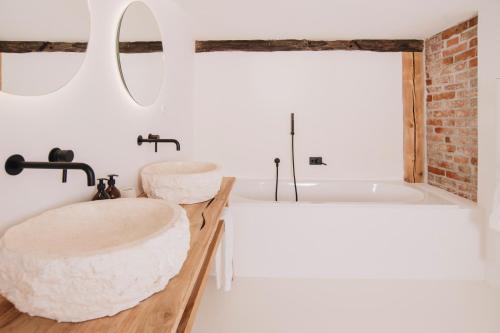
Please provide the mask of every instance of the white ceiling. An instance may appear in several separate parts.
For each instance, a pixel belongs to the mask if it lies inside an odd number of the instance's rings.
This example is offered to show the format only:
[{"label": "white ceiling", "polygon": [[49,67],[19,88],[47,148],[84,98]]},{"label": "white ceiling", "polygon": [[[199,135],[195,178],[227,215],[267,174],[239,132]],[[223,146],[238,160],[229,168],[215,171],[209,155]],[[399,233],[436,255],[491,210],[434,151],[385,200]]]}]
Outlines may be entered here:
[{"label": "white ceiling", "polygon": [[193,18],[196,39],[224,39],[287,38],[331,39],[378,38],[423,38],[428,37],[448,27],[474,16],[481,0],[360,0],[192,0],[176,0]]},{"label": "white ceiling", "polygon": [[[325,0],[175,0],[192,18],[196,39],[215,39],[298,38],[323,39],[386,38],[425,38],[475,15],[480,1],[500,1],[499,0]],[[88,39],[90,18],[86,0],[0,0],[0,40],[46,40],[71,41]],[[161,20],[161,13],[155,13],[157,18]]]}]

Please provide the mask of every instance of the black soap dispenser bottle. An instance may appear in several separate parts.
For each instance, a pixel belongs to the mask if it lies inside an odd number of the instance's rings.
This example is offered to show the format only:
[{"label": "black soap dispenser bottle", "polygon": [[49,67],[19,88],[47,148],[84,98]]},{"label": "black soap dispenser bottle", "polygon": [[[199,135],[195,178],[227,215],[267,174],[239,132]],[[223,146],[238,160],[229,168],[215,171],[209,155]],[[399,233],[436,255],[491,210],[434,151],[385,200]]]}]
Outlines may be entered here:
[{"label": "black soap dispenser bottle", "polygon": [[97,200],[101,200],[110,199],[110,197],[108,193],[106,191],[106,186],[104,182],[108,178],[99,178],[98,181],[99,181],[97,187],[97,192],[94,196],[92,200],[94,201]]},{"label": "black soap dispenser bottle", "polygon": [[108,175],[109,179],[108,182],[108,186],[106,190],[107,193],[111,199],[113,199],[120,198],[121,196],[120,192],[116,186],[115,187],[116,182],[115,177],[118,177],[118,175],[114,174],[110,174],[112,175]]}]

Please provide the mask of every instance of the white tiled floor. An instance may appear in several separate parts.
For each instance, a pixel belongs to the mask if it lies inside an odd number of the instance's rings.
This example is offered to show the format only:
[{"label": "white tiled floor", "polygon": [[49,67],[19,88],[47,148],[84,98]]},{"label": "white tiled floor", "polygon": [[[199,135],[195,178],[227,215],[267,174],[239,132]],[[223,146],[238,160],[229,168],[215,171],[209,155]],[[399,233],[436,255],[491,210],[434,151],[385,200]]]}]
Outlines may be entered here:
[{"label": "white tiled floor", "polygon": [[337,280],[301,280],[238,278],[233,285],[233,290],[228,293],[216,290],[214,279],[209,280],[204,297],[201,303],[193,333],[304,333],[315,332],[355,333],[500,333],[500,293],[480,282],[423,281]]}]

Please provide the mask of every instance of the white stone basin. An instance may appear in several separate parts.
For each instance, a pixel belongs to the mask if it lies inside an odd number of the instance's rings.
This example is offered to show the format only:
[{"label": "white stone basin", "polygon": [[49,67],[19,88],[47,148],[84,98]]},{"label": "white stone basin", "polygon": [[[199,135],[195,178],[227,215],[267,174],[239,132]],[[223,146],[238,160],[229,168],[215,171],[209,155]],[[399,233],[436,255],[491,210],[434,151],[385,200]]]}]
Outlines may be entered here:
[{"label": "white stone basin", "polygon": [[201,202],[211,199],[217,194],[220,188],[223,176],[220,166],[209,162],[179,161],[181,162],[163,162],[151,164],[143,168],[141,172],[141,176],[143,188],[147,196],[151,198],[165,199],[172,202],[180,204],[189,204]]},{"label": "white stone basin", "polygon": [[187,255],[190,239],[188,219],[183,207],[160,200],[127,198],[79,203],[45,212],[9,229],[0,240],[0,292],[22,312],[66,322],[77,322],[115,314],[136,305],[142,300],[163,289],[171,278],[178,273]]}]

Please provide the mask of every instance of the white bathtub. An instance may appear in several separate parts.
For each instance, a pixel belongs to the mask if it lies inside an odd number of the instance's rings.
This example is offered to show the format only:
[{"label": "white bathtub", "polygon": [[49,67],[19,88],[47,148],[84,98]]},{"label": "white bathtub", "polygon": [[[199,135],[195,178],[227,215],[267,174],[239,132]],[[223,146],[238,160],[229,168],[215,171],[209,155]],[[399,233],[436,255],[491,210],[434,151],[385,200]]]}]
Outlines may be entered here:
[{"label": "white bathtub", "polygon": [[[457,205],[457,202],[451,201],[446,199],[426,190],[422,185],[412,185],[401,182],[388,181],[308,181],[297,183],[299,202],[304,203],[340,203],[344,204],[349,203],[354,204],[365,203],[406,204],[430,204]],[[270,181],[258,180],[238,180],[235,193],[240,201],[254,201],[275,202],[275,182],[271,180]],[[278,202],[295,202],[294,186],[293,182],[280,181],[278,185]]]},{"label": "white bathtub", "polygon": [[480,227],[475,218],[475,205],[467,201],[425,184],[413,185],[391,181],[310,181],[298,183],[299,203],[294,202],[293,183],[280,182],[278,202],[274,202],[274,181],[238,179],[231,203],[231,208],[235,221],[235,275],[240,276],[264,277],[323,278],[445,279],[470,280],[484,280],[484,269],[480,244]]}]

